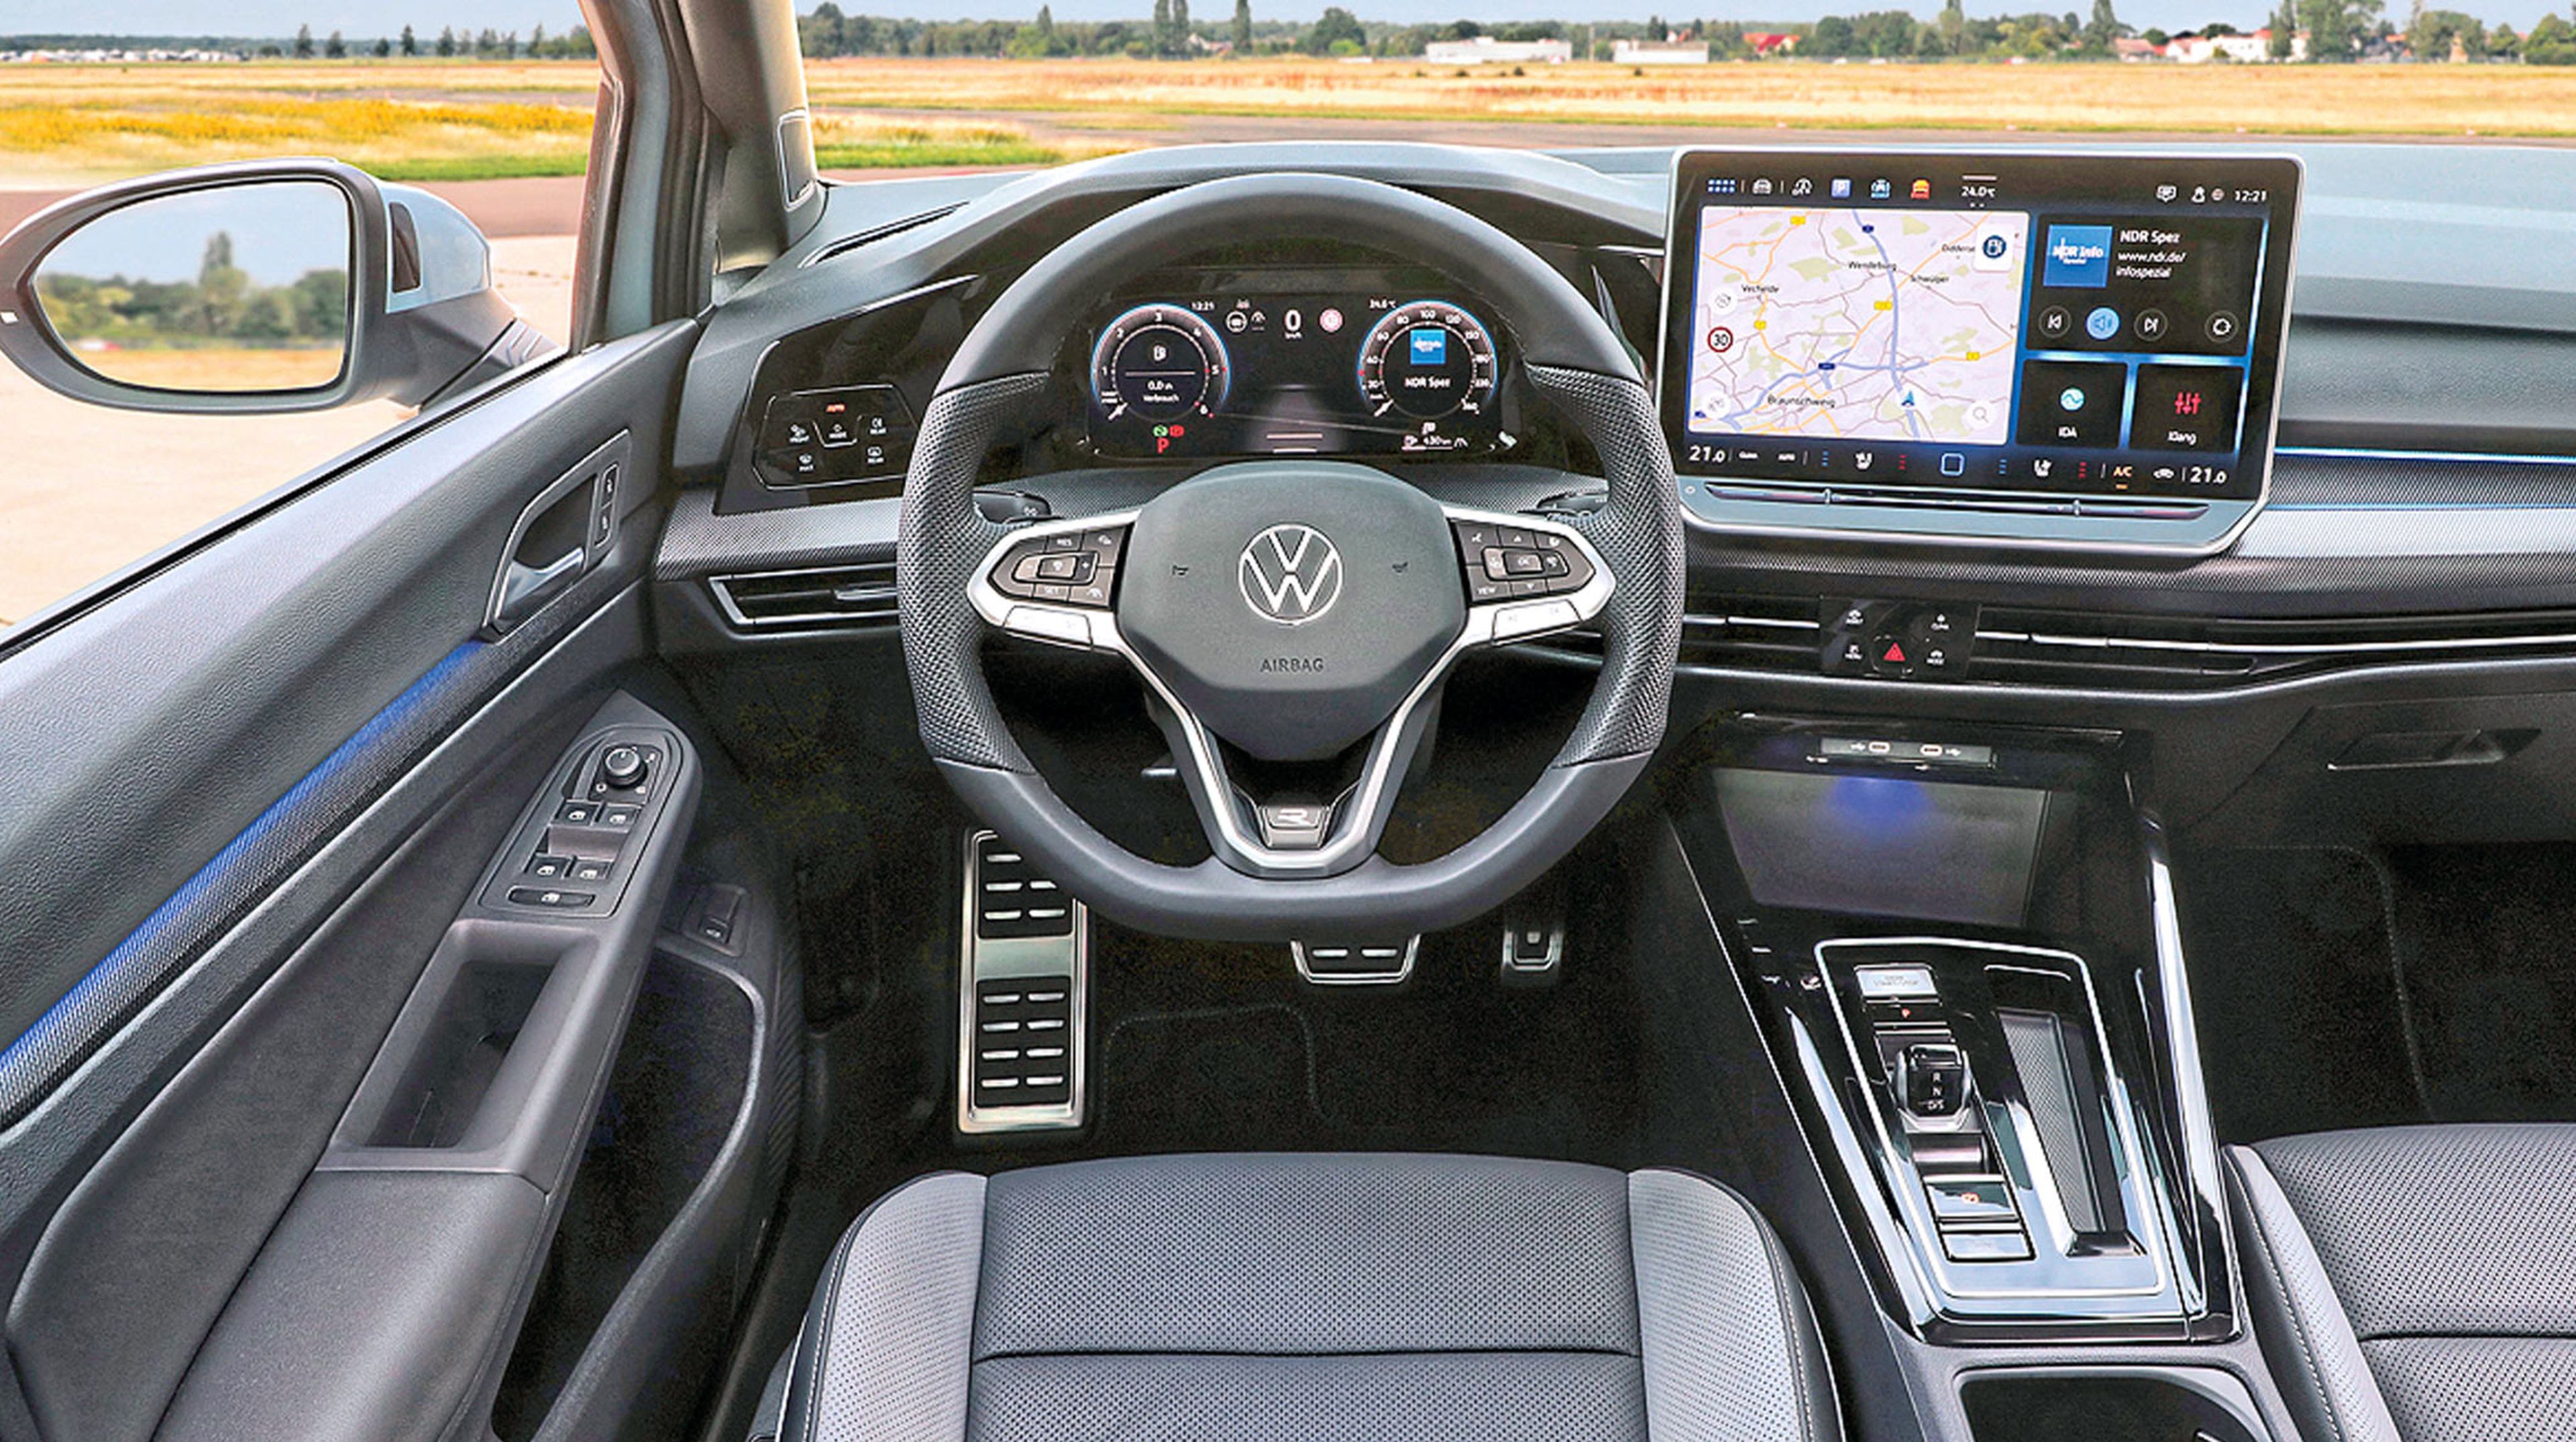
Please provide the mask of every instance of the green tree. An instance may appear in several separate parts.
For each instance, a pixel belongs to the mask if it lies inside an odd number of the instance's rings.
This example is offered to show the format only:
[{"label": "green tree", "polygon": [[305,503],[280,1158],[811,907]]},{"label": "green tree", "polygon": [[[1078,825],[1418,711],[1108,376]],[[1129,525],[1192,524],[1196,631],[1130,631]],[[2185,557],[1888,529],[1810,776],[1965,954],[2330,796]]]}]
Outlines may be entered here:
[{"label": "green tree", "polygon": [[324,44],[323,53],[326,58],[335,59],[343,59],[347,57],[347,48],[342,32],[334,30],[327,38]]},{"label": "green tree", "polygon": [[2117,18],[2113,0],[2093,0],[2091,17],[2083,31],[2083,40],[2087,49],[2106,54],[2111,51],[2115,41],[2128,31]]},{"label": "green tree", "polygon": [[299,60],[310,60],[314,58],[315,48],[311,30],[309,25],[300,25],[293,44],[293,57]]},{"label": "green tree", "polygon": [[2546,65],[2576,65],[2576,25],[2553,13],[2539,20],[2521,40],[2519,48],[2524,63]]},{"label": "green tree", "polygon": [[1188,0],[1173,0],[1173,54],[1187,56],[1190,52],[1193,32]]},{"label": "green tree", "polygon": [[390,39],[379,37],[374,43],[372,52],[375,58],[382,59],[389,58],[393,52],[393,46]]},{"label": "green tree", "polygon": [[401,30],[399,42],[399,53],[406,59],[418,57],[419,45],[413,27],[407,24]]},{"label": "green tree", "polygon": [[1825,15],[1815,22],[1801,51],[1823,57],[1836,57],[1852,54],[1856,47],[1853,23],[1849,18],[1837,15]]},{"label": "green tree", "polygon": [[2297,0],[2281,0],[2280,7],[2268,18],[2267,25],[2270,32],[2266,47],[2268,53],[2274,61],[2285,61],[2291,58],[2295,48],[2298,25]]},{"label": "green tree", "polygon": [[1946,0],[1936,23],[1936,29],[1943,49],[1950,55],[1963,54],[1965,49],[1967,24],[1963,0]]},{"label": "green tree", "polygon": [[452,28],[443,28],[435,45],[435,53],[441,58],[452,58],[458,53],[458,40]]},{"label": "green tree", "polygon": [[2486,35],[2483,23],[2464,13],[2447,9],[2425,10],[2419,4],[2408,23],[2406,33],[2410,49],[2418,60],[2434,62],[2478,58],[2486,54]]},{"label": "green tree", "polygon": [[1301,46],[1306,54],[1321,56],[1336,53],[1336,47],[1346,43],[1364,49],[1366,44],[1366,31],[1351,10],[1338,6],[1326,7],[1320,18],[1306,30]]},{"label": "green tree", "polygon": [[2346,62],[2356,59],[2361,42],[2383,16],[2383,0],[2296,0],[2298,18],[2309,35],[2308,58],[2313,61]]},{"label": "green tree", "polygon": [[1239,53],[1248,53],[1252,47],[1253,37],[1253,19],[1250,0],[1235,0],[1230,36],[1234,50]]}]

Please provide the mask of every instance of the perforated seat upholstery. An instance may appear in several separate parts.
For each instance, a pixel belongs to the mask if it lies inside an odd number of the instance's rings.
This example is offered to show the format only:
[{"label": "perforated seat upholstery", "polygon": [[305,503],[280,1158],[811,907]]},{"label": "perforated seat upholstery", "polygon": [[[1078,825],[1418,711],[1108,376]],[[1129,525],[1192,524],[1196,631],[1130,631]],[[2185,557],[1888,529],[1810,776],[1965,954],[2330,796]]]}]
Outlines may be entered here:
[{"label": "perforated seat upholstery", "polygon": [[1827,1367],[1804,1296],[1769,1228],[1734,1194],[1689,1174],[1483,1158],[1373,1155],[1194,1155],[1079,1163],[995,1175],[932,1174],[888,1194],[857,1221],[825,1271],[795,1356],[781,1430],[794,1441],[1071,1442],[1113,1437],[1141,1442],[1504,1442],[1575,1439],[1831,1442],[1840,1435]]},{"label": "perforated seat upholstery", "polygon": [[2286,1138],[2230,1150],[2240,1246],[2260,1342],[2309,1442],[2560,1442],[2576,1437],[2576,1125],[2459,1125],[2387,1128]]}]

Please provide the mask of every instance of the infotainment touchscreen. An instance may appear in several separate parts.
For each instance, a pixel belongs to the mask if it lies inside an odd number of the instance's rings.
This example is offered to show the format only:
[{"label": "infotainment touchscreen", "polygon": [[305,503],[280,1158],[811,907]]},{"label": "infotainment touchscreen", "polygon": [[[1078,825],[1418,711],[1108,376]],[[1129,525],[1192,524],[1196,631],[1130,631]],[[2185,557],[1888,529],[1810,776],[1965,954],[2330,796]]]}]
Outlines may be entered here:
[{"label": "infotainment touchscreen", "polygon": [[2300,172],[2296,160],[2268,156],[1697,149],[1679,157],[1668,256],[1660,406],[1677,469],[1686,476],[1734,478],[1900,501],[1929,492],[2253,500],[2261,494],[2270,451]]}]

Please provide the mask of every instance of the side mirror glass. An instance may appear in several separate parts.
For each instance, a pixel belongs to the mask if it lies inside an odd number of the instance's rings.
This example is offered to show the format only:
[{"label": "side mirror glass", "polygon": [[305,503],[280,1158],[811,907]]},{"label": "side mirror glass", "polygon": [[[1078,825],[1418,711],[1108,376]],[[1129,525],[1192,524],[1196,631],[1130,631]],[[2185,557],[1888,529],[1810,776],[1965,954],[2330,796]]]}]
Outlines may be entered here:
[{"label": "side mirror glass", "polygon": [[102,213],[68,233],[38,262],[33,284],[43,322],[77,366],[108,381],[159,391],[233,393],[312,391],[333,386],[346,370],[352,319],[353,222],[349,200],[338,187],[315,180],[275,180],[144,198]]},{"label": "side mirror glass", "polygon": [[556,351],[491,286],[488,242],[453,205],[413,187],[385,184],[336,160],[284,159],[222,164],[125,181],[73,196],[29,217],[0,240],[0,355],[49,388],[78,400],[138,410],[199,414],[246,414],[320,410],[379,399],[425,408]]}]

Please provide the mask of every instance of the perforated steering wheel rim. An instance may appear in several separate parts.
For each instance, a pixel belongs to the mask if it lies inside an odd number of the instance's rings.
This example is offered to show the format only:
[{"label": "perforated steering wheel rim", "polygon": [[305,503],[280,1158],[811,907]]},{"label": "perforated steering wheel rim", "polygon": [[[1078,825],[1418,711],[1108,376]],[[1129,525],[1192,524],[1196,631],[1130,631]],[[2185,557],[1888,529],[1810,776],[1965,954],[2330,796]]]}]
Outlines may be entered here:
[{"label": "perforated steering wheel rim", "polygon": [[[1464,922],[1509,899],[1585,837],[1641,773],[1662,736],[1684,604],[1682,532],[1669,457],[1648,394],[1626,349],[1572,286],[1511,236],[1444,203],[1388,185],[1342,176],[1295,173],[1226,178],[1181,188],[1107,216],[1059,247],[999,296],[958,349],[924,415],[904,493],[897,566],[905,649],[924,743],[961,800],[1102,915],[1157,934],[1238,941],[1397,938]],[[1017,746],[982,674],[982,645],[995,630],[1124,655],[1166,705],[1189,710],[1118,631],[1115,610],[1027,603],[996,588],[995,563],[1039,530],[994,524],[974,504],[975,481],[992,443],[1050,387],[1049,363],[1103,294],[1124,278],[1240,237],[1251,228],[1267,235],[1327,237],[1399,254],[1437,256],[1440,269],[1500,309],[1528,381],[1595,449],[1609,488],[1604,506],[1583,516],[1486,518],[1552,532],[1576,545],[1606,583],[1568,612],[1510,619],[1518,635],[1492,635],[1505,602],[1470,608],[1460,640],[1423,679],[1422,694],[1434,693],[1450,663],[1473,646],[1596,620],[1603,635],[1603,663],[1584,714],[1540,779],[1489,829],[1436,860],[1400,866],[1374,854],[1393,790],[1352,814],[1366,834],[1319,864],[1247,849],[1219,823],[1232,802],[1222,768],[1183,756],[1216,856],[1189,868],[1147,861],[1112,842],[1062,801]],[[1389,760],[1409,756],[1427,709],[1410,702],[1388,721]],[[1125,513],[1041,524],[1075,531],[1130,523]]]}]

